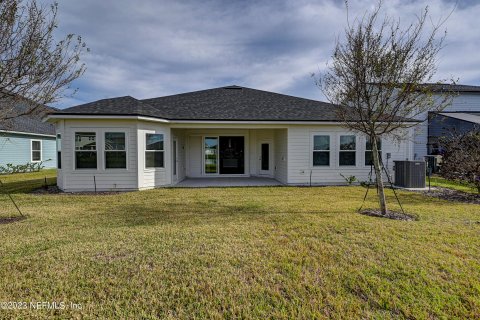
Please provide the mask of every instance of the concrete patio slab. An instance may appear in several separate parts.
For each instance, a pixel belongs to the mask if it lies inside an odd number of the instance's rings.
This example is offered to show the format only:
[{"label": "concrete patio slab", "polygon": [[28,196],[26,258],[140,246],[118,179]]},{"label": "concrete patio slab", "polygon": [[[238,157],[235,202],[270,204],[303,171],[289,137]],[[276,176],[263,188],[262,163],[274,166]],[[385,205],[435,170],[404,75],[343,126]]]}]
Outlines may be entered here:
[{"label": "concrete patio slab", "polygon": [[222,177],[216,178],[187,178],[172,187],[192,188],[213,187],[250,187],[273,186],[282,186],[283,184],[276,180],[272,178],[256,177],[232,177],[234,178],[226,177]]}]

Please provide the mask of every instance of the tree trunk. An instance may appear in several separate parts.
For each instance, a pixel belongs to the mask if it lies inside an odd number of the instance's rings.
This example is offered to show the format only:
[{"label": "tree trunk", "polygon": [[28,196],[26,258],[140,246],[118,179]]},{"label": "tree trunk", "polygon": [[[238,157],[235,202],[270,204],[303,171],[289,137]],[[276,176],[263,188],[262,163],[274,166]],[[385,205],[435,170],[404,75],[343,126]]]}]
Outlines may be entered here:
[{"label": "tree trunk", "polygon": [[380,208],[382,214],[385,215],[387,214],[387,206],[386,202],[383,182],[382,175],[382,167],[378,153],[377,137],[374,137],[371,139],[372,143],[372,153],[374,169],[375,171],[376,181],[378,192],[378,196]]}]

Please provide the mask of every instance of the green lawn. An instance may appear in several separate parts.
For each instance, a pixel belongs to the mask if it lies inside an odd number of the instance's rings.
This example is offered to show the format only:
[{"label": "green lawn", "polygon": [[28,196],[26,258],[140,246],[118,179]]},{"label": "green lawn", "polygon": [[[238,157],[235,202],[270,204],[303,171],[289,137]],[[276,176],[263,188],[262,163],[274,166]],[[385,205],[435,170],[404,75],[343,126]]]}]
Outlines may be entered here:
[{"label": "green lawn", "polygon": [[[53,177],[53,171],[0,177],[14,193],[13,197],[29,216],[26,220],[0,225],[0,302],[66,302],[65,310],[0,310],[0,318],[43,318],[48,315],[63,318],[198,318],[277,318],[330,318],[347,319],[368,318],[451,319],[480,318],[480,206],[447,202],[412,192],[400,191],[406,210],[419,216],[419,221],[405,222],[370,217],[356,214],[366,189],[359,187],[325,187],[303,188],[285,187],[251,188],[164,189],[109,195],[36,195],[22,192],[22,183],[29,189],[36,187],[28,180],[41,179],[36,182],[41,187],[44,175]],[[0,211],[4,216],[14,212],[14,208],[3,194],[0,198]],[[375,206],[374,192],[370,193],[367,207]],[[81,304],[81,310],[70,309],[70,303]]]},{"label": "green lawn", "polygon": [[[457,190],[460,191],[470,193],[477,193],[476,189],[468,185],[459,183],[459,182],[448,180],[438,176],[432,176],[431,179],[431,186],[434,187],[440,187]],[[428,188],[428,179],[427,177],[426,185]]]}]

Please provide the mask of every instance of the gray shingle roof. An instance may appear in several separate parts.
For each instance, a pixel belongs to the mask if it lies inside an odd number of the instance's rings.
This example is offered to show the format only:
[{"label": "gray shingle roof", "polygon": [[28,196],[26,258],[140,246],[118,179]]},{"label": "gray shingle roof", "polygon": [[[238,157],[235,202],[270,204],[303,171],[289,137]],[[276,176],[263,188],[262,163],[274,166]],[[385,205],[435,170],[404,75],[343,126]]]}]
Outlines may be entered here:
[{"label": "gray shingle roof", "polygon": [[57,111],[55,114],[77,114],[104,115],[141,115],[141,110],[142,102],[130,96],[125,96],[121,97],[104,99],[84,104]]},{"label": "gray shingle roof", "polygon": [[23,101],[15,101],[15,108],[11,108],[11,103],[4,101],[0,104],[0,113],[8,116],[11,115],[18,115],[33,109],[34,110],[27,114],[16,116],[11,119],[0,121],[0,130],[39,134],[50,135],[55,135],[55,127],[52,123],[43,122],[43,118],[48,114],[58,110],[47,106],[41,105],[34,107],[30,104]]},{"label": "gray shingle roof", "polygon": [[466,85],[454,84],[456,85],[448,84],[437,84],[427,83],[423,85],[430,87],[433,91],[446,91],[450,92],[467,93],[480,93],[480,86]]},{"label": "gray shingle roof", "polygon": [[340,121],[335,112],[340,107],[329,103],[237,86],[223,87],[150,99],[140,100],[128,96],[101,100],[57,111],[55,115],[127,115],[146,116],[171,120],[211,120],[254,121],[258,120],[269,121]]}]

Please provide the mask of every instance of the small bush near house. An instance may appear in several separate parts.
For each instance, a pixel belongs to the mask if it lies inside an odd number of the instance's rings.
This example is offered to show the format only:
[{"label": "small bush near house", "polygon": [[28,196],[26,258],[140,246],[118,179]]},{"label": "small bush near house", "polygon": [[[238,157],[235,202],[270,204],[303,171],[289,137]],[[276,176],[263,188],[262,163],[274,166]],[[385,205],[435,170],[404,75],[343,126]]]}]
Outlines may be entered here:
[{"label": "small bush near house", "polygon": [[[36,163],[31,162],[24,164],[18,165],[14,165],[10,163],[9,163],[4,166],[0,165],[0,174],[7,174],[20,173],[37,172],[45,168],[44,163],[44,161],[39,161],[41,162],[34,162]],[[51,159],[45,161],[50,161]]]},{"label": "small bush near house", "polygon": [[340,173],[340,177],[341,175],[344,180],[345,180],[348,185],[352,185],[353,183],[357,181],[357,178],[355,176],[349,175],[351,176],[346,176]]}]

